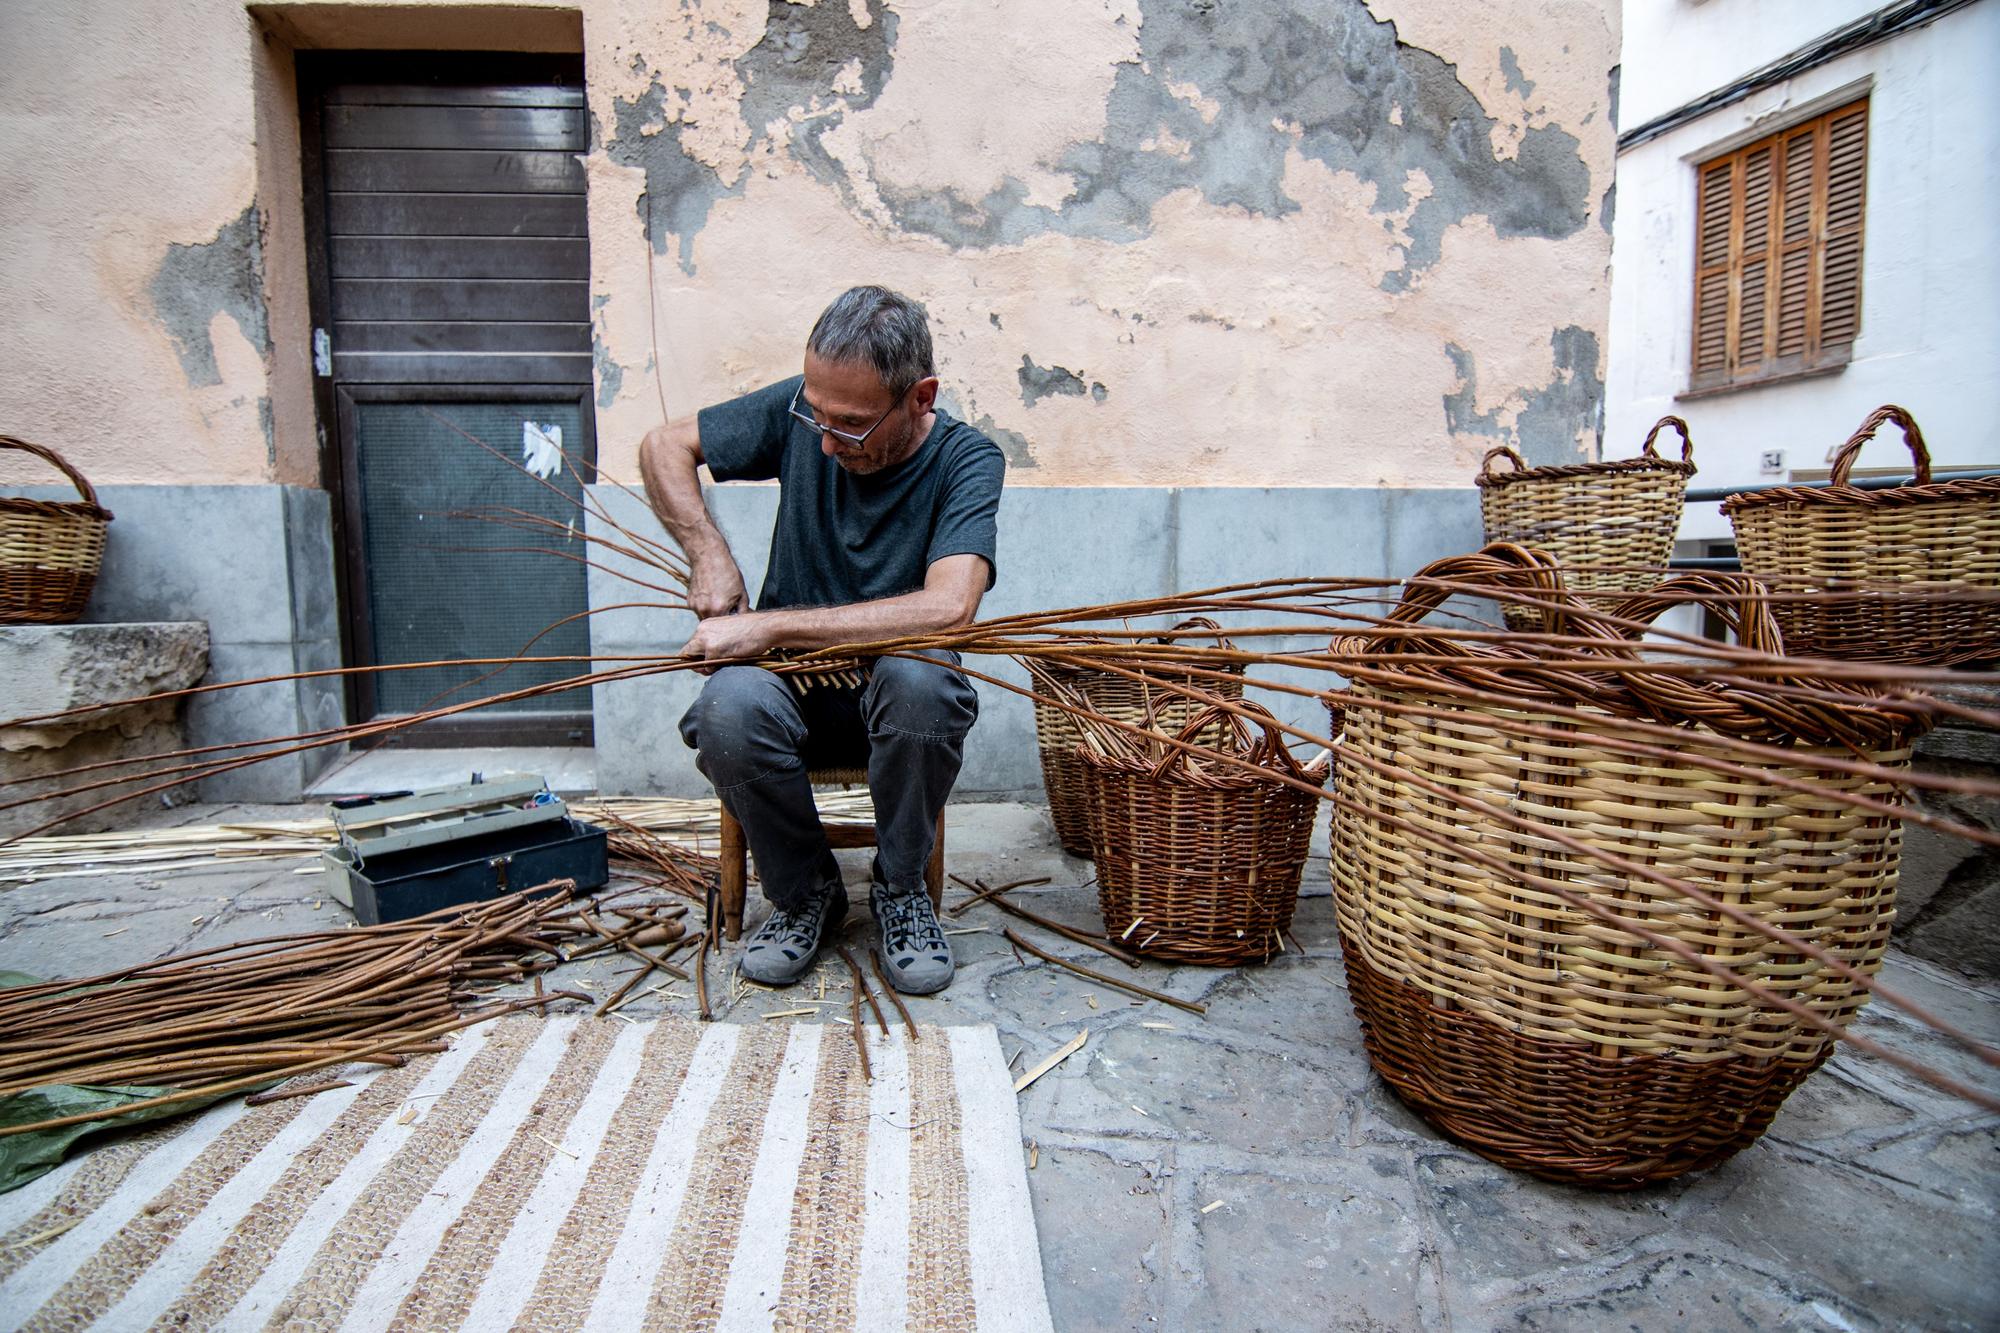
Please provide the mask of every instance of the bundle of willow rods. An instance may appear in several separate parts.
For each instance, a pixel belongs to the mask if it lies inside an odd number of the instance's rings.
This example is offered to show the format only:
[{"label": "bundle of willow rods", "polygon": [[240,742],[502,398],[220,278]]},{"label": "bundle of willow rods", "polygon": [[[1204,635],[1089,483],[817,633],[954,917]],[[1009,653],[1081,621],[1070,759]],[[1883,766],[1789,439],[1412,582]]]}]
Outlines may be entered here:
[{"label": "bundle of willow rods", "polygon": [[[316,858],[337,840],[332,820],[318,819],[244,821],[26,838],[0,845],[0,886],[106,874],[147,875],[214,864]],[[699,875],[714,874],[714,862],[701,851],[718,843],[720,804],[715,798],[624,797],[569,801],[570,812],[585,822],[612,826],[611,856],[649,868],[664,854]],[[822,792],[816,799],[822,821],[828,825],[873,824],[872,802],[866,790]]]},{"label": "bundle of willow rods", "polygon": [[577,955],[570,946],[611,948],[625,931],[611,931],[574,901],[574,890],[565,882],[431,915],[372,927],[255,939],[93,976],[0,989],[0,1100],[51,1085],[133,1086],[169,1090],[160,1096],[119,1108],[2,1127],[0,1137],[98,1120],[177,1101],[197,1101],[345,1063],[401,1064],[409,1055],[441,1049],[436,1039],[457,1028],[566,996],[587,1001],[589,996],[559,991],[461,1009],[462,1002],[479,1000],[478,985],[524,981]]}]

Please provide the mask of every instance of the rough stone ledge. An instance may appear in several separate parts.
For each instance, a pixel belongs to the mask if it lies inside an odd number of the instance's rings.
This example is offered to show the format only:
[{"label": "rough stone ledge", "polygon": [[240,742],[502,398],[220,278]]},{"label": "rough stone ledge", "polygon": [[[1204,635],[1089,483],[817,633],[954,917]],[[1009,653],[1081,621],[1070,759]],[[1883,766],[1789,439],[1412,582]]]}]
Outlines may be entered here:
[{"label": "rough stone ledge", "polygon": [[[31,782],[19,794],[32,795],[70,785],[70,780],[47,776],[106,761],[143,759],[185,747],[184,710],[179,699],[136,702],[54,722],[22,725],[11,722],[182,690],[199,682],[208,670],[209,630],[204,622],[139,622],[131,623],[0,626],[0,695],[7,718],[0,721],[0,779]],[[104,799],[104,792],[93,790],[0,812],[0,836],[26,831],[62,814],[84,809]],[[113,811],[67,825],[66,831],[81,832],[108,827],[124,818]]]}]

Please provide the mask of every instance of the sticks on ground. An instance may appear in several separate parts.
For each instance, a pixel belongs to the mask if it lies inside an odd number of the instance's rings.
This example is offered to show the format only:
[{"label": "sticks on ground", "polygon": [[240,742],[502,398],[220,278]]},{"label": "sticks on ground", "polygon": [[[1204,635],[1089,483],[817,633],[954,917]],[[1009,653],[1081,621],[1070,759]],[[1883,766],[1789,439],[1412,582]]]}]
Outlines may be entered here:
[{"label": "sticks on ground", "polygon": [[1024,949],[1042,959],[1084,977],[1121,990],[1198,1014],[1205,1014],[1206,1006],[1198,1002],[1185,1000],[1122,980],[1072,962],[1045,951],[1026,940],[1009,927],[1002,931],[1008,941],[1018,949]]}]

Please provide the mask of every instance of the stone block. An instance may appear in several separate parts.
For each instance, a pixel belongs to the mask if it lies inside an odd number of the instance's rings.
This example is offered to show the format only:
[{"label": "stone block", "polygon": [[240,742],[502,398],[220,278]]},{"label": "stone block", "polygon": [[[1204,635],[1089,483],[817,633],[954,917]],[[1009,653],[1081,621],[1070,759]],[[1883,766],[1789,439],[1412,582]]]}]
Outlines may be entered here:
[{"label": "stone block", "polygon": [[[0,627],[0,695],[11,718],[24,719],[106,704],[120,705],[83,715],[37,723],[0,723],[0,775],[10,782],[29,781],[26,787],[9,789],[9,800],[50,793],[115,775],[109,770],[63,778],[54,775],[84,766],[113,761],[142,760],[186,747],[185,702],[148,697],[187,688],[203,678],[209,662],[208,626],[197,621],[120,624],[14,625]],[[58,816],[87,809],[107,798],[111,791],[99,790],[48,798],[0,812],[0,835],[24,832]],[[122,819],[115,809],[77,818],[64,831],[81,832],[113,826]],[[178,788],[162,793],[170,800],[180,793]]]}]

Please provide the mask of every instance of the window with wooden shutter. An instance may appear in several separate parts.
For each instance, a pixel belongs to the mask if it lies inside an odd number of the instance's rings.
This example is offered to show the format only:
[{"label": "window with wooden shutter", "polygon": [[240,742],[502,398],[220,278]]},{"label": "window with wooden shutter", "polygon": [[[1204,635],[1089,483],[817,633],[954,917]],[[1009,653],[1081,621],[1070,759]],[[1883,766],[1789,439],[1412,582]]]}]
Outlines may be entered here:
[{"label": "window with wooden shutter", "polygon": [[1861,255],[1864,226],[1868,103],[1864,98],[1699,165],[1691,392],[1791,377],[1836,367],[1847,362],[1860,322]]}]

